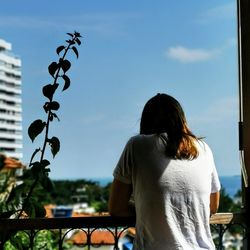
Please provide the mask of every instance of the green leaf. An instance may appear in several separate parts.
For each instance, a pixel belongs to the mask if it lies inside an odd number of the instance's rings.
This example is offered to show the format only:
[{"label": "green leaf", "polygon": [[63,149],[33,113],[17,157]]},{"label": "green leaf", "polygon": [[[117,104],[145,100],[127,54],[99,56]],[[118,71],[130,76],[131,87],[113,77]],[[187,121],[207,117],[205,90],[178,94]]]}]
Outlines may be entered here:
[{"label": "green leaf", "polygon": [[69,44],[72,44],[72,40],[69,39],[65,41]]},{"label": "green leaf", "polygon": [[46,172],[47,176],[49,172],[51,172],[50,168],[45,168],[44,171],[45,174]]},{"label": "green leaf", "polygon": [[40,150],[40,148],[36,149],[35,150],[33,153],[31,157],[29,166],[33,165],[32,164],[32,162],[35,156]]},{"label": "green leaf", "polygon": [[79,56],[79,54],[77,48],[74,46],[72,46],[72,49],[76,55],[77,59]]},{"label": "green leaf", "polygon": [[37,161],[37,162],[32,163],[31,173],[32,173],[33,178],[43,178],[44,174],[48,172],[47,169],[45,172],[46,167],[50,165],[50,162],[47,160],[45,159],[40,162]]},{"label": "green leaf", "polygon": [[58,138],[57,137],[53,137],[50,139],[48,139],[48,141],[51,147],[51,151],[54,158],[55,156],[59,151],[60,149],[60,142]]},{"label": "green leaf", "polygon": [[[24,170],[22,175],[17,177],[17,180],[22,180],[20,181],[29,180],[31,178],[33,178],[33,174],[31,173],[31,169],[26,169]],[[29,166],[31,166],[30,164]]]},{"label": "green leaf", "polygon": [[60,108],[60,104],[58,102],[54,101],[50,103],[49,106],[50,110],[58,110]]},{"label": "green leaf", "polygon": [[41,203],[36,200],[32,198],[31,199],[30,198],[26,204],[26,208],[25,206],[24,210],[26,213],[30,218],[45,217],[46,213],[46,211]]},{"label": "green leaf", "polygon": [[40,175],[40,174],[42,170],[42,166],[40,162],[37,161],[33,163],[32,164],[31,172],[33,177],[35,178]]},{"label": "green leaf", "polygon": [[57,54],[59,55],[61,51],[65,49],[65,46],[59,46],[56,50]]},{"label": "green leaf", "polygon": [[46,113],[50,110],[58,110],[60,108],[60,104],[58,102],[54,101],[50,102],[46,102],[43,107]]},{"label": "green leaf", "polygon": [[50,162],[47,160],[45,159],[40,162],[40,163],[43,168],[44,168],[50,165]]},{"label": "green leaf", "polygon": [[43,88],[43,95],[49,99],[50,100],[52,100],[54,94],[56,90],[59,85],[60,84],[56,83],[52,85],[52,84],[45,85]]},{"label": "green leaf", "polygon": [[61,67],[64,72],[64,73],[68,71],[70,69],[71,65],[71,63],[67,60],[63,60],[61,63]]},{"label": "green leaf", "polygon": [[59,117],[54,113],[52,113],[53,117],[57,119],[59,121],[60,121]]},{"label": "green leaf", "polygon": [[78,45],[81,45],[81,43],[80,39],[76,38],[76,41]]},{"label": "green leaf", "polygon": [[64,86],[62,91],[64,91],[69,88],[70,84],[70,78],[66,75],[64,74],[62,77],[64,80],[65,81]]},{"label": "green leaf", "polygon": [[19,198],[22,192],[26,192],[29,187],[24,181],[23,183],[18,185],[15,187],[15,191],[18,197],[19,195]]},{"label": "green leaf", "polygon": [[23,250],[23,247],[22,242],[18,236],[14,235],[13,234],[10,238],[10,243],[16,248],[14,249]]},{"label": "green leaf", "polygon": [[42,186],[46,191],[50,192],[52,191],[54,187],[53,183],[50,178],[46,175],[42,175],[44,176],[40,179],[40,182]]},{"label": "green leaf", "polygon": [[59,118],[55,113],[51,112],[49,118],[50,121],[53,121],[55,117],[59,122],[61,120]]},{"label": "green leaf", "polygon": [[33,142],[36,137],[41,133],[46,125],[46,122],[44,122],[40,119],[38,119],[31,123],[28,129],[28,134],[30,138],[32,141]]},{"label": "green leaf", "polygon": [[76,31],[74,33],[75,37],[81,37],[80,33]]},{"label": "green leaf", "polygon": [[36,213],[33,199],[29,199],[27,202],[25,207],[24,208],[25,213],[31,218],[35,218],[35,215]]},{"label": "green leaf", "polygon": [[56,62],[52,62],[48,67],[48,72],[49,70],[50,75],[54,77],[55,72],[58,70],[59,66]]},{"label": "green leaf", "polygon": [[36,217],[40,218],[44,218],[46,215],[46,211],[43,205],[37,202],[35,204],[34,202],[35,212],[35,217],[38,218]]}]

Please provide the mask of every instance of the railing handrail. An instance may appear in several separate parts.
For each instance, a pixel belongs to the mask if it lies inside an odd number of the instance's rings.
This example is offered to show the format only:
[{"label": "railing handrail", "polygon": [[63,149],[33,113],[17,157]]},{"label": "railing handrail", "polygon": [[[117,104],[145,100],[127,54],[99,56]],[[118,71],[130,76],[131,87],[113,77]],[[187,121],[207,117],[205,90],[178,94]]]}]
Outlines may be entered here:
[{"label": "railing handrail", "polygon": [[0,230],[12,230],[16,229],[21,230],[44,229],[59,229],[73,228],[96,227],[100,228],[105,227],[131,227],[135,226],[135,217],[114,217],[107,215],[102,215],[98,216],[87,216],[79,217],[57,218],[33,218],[11,219],[0,219]]},{"label": "railing handrail", "polygon": [[[28,249],[34,249],[36,236],[43,230],[54,231],[58,235],[58,239],[55,241],[58,245],[58,249],[62,250],[66,239],[69,232],[82,232],[84,236],[81,236],[80,242],[90,250],[93,244],[103,245],[103,240],[101,239],[100,243],[93,242],[94,233],[103,230],[109,231],[113,238],[112,244],[116,250],[119,249],[119,240],[124,231],[128,235],[132,232],[131,236],[134,237],[135,232],[134,228],[136,219],[135,217],[113,217],[106,213],[101,213],[103,214],[78,217],[58,218],[31,218],[9,219],[0,219],[0,250],[3,250],[6,242],[10,239],[11,235],[21,231],[25,232],[29,238]],[[224,249],[223,242],[224,233],[233,225],[240,225],[244,233],[246,229],[245,217],[246,219],[246,214],[242,212],[240,213],[218,213],[211,216],[210,220],[211,228],[216,231],[217,238],[216,249],[220,250]],[[126,230],[130,228],[132,230]]]},{"label": "railing handrail", "polygon": [[211,216],[210,219],[210,224],[225,224],[223,225],[232,224],[245,224],[245,214],[244,212],[240,212],[234,213],[226,212],[228,213],[217,213]]},{"label": "railing handrail", "polygon": [[[135,227],[135,217],[115,217],[108,215],[96,215],[94,216],[73,217],[63,218],[34,218],[12,219],[0,219],[0,230],[30,230],[53,229],[77,228],[92,227],[104,228],[111,227]],[[243,224],[245,223],[244,219],[245,215],[244,213],[218,213],[211,216],[210,220],[210,224]]]}]

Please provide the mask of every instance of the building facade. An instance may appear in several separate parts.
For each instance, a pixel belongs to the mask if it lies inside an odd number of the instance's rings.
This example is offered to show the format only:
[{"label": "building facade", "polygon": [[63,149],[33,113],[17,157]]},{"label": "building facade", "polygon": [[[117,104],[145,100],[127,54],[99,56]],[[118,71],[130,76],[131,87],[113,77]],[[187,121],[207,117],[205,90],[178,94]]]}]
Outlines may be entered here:
[{"label": "building facade", "polygon": [[7,156],[16,158],[20,160],[22,159],[22,111],[21,88],[21,60],[17,56],[13,55],[11,51],[12,47],[10,43],[9,43],[4,40],[0,39],[0,152]]}]

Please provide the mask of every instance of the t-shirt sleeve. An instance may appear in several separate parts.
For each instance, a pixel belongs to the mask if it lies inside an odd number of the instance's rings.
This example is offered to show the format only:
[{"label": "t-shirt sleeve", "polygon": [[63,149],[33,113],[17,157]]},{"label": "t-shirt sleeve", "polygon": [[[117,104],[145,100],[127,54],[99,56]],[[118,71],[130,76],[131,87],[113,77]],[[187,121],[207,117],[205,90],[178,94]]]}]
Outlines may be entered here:
[{"label": "t-shirt sleeve", "polygon": [[220,191],[221,187],[220,181],[219,178],[216,167],[214,161],[213,155],[211,151],[212,163],[212,167],[211,182],[211,193],[215,193],[219,191]]},{"label": "t-shirt sleeve", "polygon": [[131,184],[132,182],[132,170],[134,162],[133,163],[132,141],[132,137],[127,143],[124,149],[116,166],[113,172],[113,174],[114,178],[126,184]]},{"label": "t-shirt sleeve", "polygon": [[211,193],[215,193],[219,191],[220,191],[221,187],[221,186],[218,175],[216,168],[214,167],[212,174],[211,190]]},{"label": "t-shirt sleeve", "polygon": [[210,167],[211,175],[210,173],[211,179],[211,193],[215,193],[221,190],[221,186],[219,178],[216,167],[214,160],[213,153],[210,147],[204,142],[203,141],[203,145],[206,147],[204,148],[207,154],[207,161]]}]

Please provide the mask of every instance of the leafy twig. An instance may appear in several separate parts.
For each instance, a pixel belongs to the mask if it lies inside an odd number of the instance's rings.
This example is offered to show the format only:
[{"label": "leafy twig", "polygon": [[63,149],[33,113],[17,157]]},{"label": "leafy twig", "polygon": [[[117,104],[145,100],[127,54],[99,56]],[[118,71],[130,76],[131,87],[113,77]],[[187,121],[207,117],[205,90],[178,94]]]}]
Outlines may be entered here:
[{"label": "leafy twig", "polygon": [[[24,175],[24,180],[32,177],[33,181],[27,190],[28,185],[23,185],[27,189],[25,198],[21,209],[18,214],[18,218],[20,218],[24,212],[31,217],[35,217],[44,215],[44,212],[40,205],[35,202],[31,202],[31,197],[36,186],[39,184],[47,191],[51,190],[52,183],[48,176],[50,162],[44,158],[47,145],[49,144],[53,156],[54,158],[60,149],[60,140],[54,136],[49,138],[49,132],[50,124],[55,118],[59,120],[56,111],[60,108],[60,104],[56,101],[53,100],[54,95],[59,85],[59,80],[63,80],[64,85],[62,91],[64,91],[70,87],[70,79],[66,74],[71,66],[70,61],[66,59],[66,55],[71,49],[78,59],[79,56],[77,48],[81,43],[80,39],[81,37],[80,33],[76,32],[72,33],[67,33],[71,39],[66,40],[66,46],[64,45],[59,46],[56,50],[59,57],[58,62],[52,62],[48,67],[49,74],[53,77],[53,83],[45,85],[43,88],[43,95],[49,100],[44,103],[43,108],[47,115],[46,121],[38,119],[31,123],[28,129],[28,134],[33,143],[37,136],[44,132],[44,139],[42,148],[35,149],[34,153],[33,153],[29,164],[30,170],[29,174]],[[34,159],[40,152],[40,157],[39,161],[34,161]],[[59,56],[63,53],[62,57]]]}]

